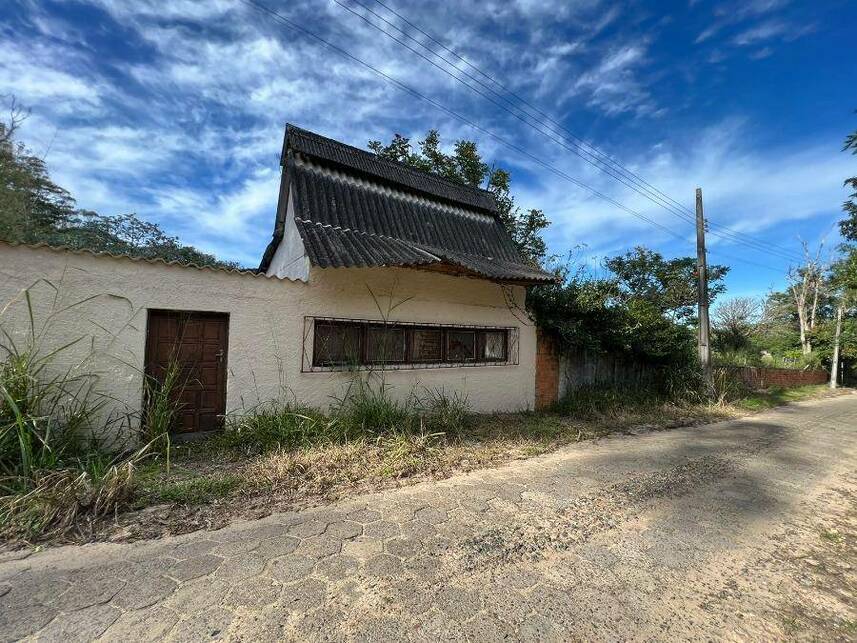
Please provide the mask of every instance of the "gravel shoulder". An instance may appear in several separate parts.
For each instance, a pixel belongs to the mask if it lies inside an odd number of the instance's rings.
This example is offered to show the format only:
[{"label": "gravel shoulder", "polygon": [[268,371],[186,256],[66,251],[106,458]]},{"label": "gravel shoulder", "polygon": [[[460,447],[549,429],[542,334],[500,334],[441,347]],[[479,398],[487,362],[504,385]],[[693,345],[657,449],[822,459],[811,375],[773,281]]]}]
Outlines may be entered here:
[{"label": "gravel shoulder", "polygon": [[222,638],[230,640],[652,640],[750,639],[857,640],[857,394],[791,405],[741,420],[635,436],[619,436],[566,447],[554,453],[497,468],[342,501],[326,507],[272,515],[265,519],[149,542],[58,547],[37,553],[9,552],[0,561],[0,639],[131,640]]}]

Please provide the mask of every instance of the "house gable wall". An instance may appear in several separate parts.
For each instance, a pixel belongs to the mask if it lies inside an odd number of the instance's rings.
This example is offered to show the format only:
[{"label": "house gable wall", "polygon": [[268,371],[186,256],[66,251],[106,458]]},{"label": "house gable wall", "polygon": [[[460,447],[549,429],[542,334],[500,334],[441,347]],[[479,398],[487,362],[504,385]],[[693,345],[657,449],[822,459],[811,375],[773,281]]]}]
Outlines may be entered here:
[{"label": "house gable wall", "polygon": [[310,264],[303,241],[297,228],[295,221],[294,194],[290,191],[288,196],[286,216],[284,222],[283,236],[278,245],[266,273],[267,275],[285,279],[307,281],[309,277]]}]

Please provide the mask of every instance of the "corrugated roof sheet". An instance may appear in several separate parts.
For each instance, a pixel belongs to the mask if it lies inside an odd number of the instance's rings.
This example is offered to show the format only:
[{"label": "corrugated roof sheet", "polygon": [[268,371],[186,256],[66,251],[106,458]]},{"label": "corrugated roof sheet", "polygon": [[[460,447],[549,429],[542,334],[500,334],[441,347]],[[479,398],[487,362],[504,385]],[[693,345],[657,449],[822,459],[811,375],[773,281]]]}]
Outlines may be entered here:
[{"label": "corrugated roof sheet", "polygon": [[284,145],[284,164],[288,150],[299,152],[367,175],[453,202],[492,212],[497,212],[495,200],[490,192],[462,185],[437,176],[420,171],[400,163],[380,158],[372,153],[317,134],[289,124]]},{"label": "corrugated roof sheet", "polygon": [[[287,131],[283,155],[290,195],[294,198],[296,223],[311,263],[320,267],[416,266],[439,264],[460,268],[462,272],[500,281],[527,283],[547,283],[555,280],[553,275],[525,262],[498,217],[494,198],[490,193],[454,183],[400,164],[382,160],[375,155],[290,125]],[[281,233],[275,231],[275,238],[261,263],[265,270]]]}]

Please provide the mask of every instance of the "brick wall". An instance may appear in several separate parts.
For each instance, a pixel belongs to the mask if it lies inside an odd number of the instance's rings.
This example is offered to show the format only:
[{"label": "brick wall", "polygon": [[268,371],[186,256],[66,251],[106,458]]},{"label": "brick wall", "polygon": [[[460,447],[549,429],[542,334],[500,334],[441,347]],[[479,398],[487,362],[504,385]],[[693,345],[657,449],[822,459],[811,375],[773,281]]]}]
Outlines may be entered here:
[{"label": "brick wall", "polygon": [[559,347],[556,339],[539,329],[537,335],[536,369],[535,374],[535,409],[543,409],[558,401],[560,367]]},{"label": "brick wall", "polygon": [[781,387],[785,388],[806,385],[824,384],[829,380],[829,374],[824,370],[801,370],[770,368],[744,367],[728,368],[733,376],[749,387],[755,389],[762,389],[772,387]]}]

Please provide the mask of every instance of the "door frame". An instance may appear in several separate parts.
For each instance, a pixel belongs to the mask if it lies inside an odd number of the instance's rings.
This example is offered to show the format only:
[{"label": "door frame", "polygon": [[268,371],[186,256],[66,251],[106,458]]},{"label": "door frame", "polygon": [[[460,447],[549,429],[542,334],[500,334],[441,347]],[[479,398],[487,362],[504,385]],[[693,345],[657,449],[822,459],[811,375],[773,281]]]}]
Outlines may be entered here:
[{"label": "door frame", "polygon": [[[182,316],[205,317],[221,319],[225,321],[225,335],[223,345],[222,371],[223,379],[221,406],[225,419],[227,409],[228,367],[230,328],[231,316],[229,312],[161,308],[147,308],[145,336],[144,363],[143,373],[145,378],[152,376],[150,366],[158,360],[153,359],[156,348],[156,343],[152,337],[151,330],[151,322],[153,315],[181,317]],[[222,424],[219,429],[204,431],[177,432],[171,429],[170,438],[179,441],[201,438],[223,430]],[[146,394],[147,386],[144,378],[142,397],[143,411],[147,403]]]}]

